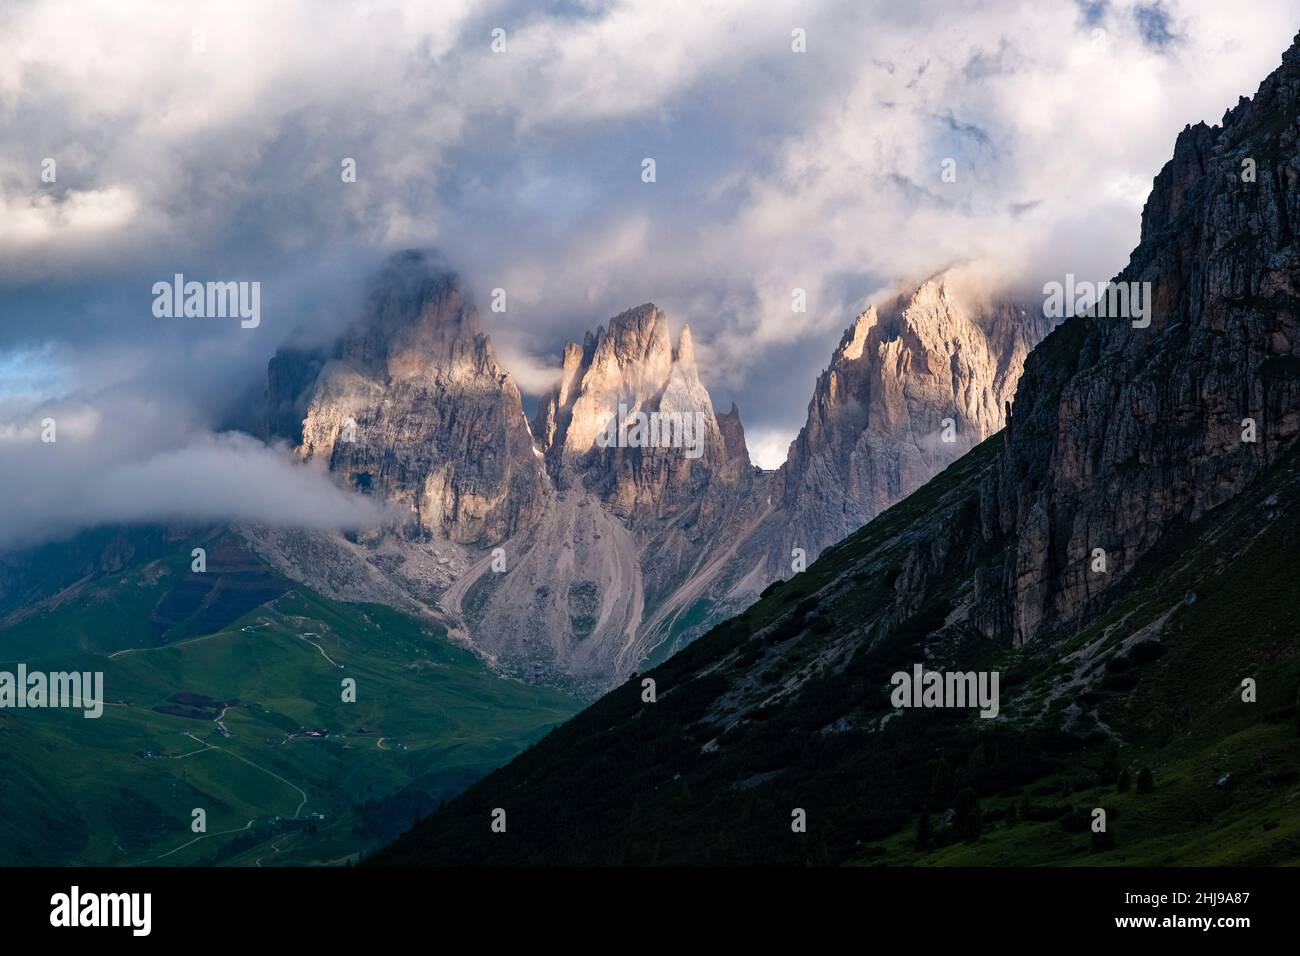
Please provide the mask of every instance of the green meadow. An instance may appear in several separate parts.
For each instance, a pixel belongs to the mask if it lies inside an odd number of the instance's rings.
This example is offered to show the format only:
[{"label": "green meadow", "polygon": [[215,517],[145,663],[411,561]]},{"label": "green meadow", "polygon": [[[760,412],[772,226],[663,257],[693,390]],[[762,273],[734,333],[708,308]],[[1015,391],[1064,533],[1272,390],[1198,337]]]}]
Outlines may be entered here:
[{"label": "green meadow", "polygon": [[[0,719],[0,864],[191,865],[343,864],[398,833],[575,713],[580,702],[554,691],[495,677],[472,652],[449,642],[443,629],[378,606],[343,605],[295,588],[214,631],[144,646],[145,631],[131,633],[138,646],[88,654],[86,634],[104,634],[90,647],[113,648],[125,622],[146,620],[159,595],[136,575],[105,582],[112,601],[97,590],[39,616],[51,654],[35,653],[33,620],[0,635],[5,660],[23,650],[29,670],[104,671],[104,716],[87,720],[79,710],[1,710]],[[206,832],[192,832],[194,809],[206,813]],[[343,702],[343,679],[355,680],[355,702]]]}]

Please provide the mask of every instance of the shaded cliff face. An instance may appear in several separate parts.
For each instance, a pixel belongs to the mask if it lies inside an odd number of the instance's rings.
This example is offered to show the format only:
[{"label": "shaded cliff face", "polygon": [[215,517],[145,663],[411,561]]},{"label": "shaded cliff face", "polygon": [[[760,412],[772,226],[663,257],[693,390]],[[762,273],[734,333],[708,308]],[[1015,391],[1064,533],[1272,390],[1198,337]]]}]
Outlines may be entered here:
[{"label": "shaded cliff face", "polygon": [[1254,96],[1225,113],[1222,127],[1189,126],[1177,137],[1173,157],[1157,175],[1142,217],[1141,241],[1115,283],[1150,288],[1149,316],[1136,321],[1124,316],[1079,315],[1063,323],[1027,358],[1000,453],[968,508],[979,539],[960,538],[968,526],[935,529],[911,550],[900,572],[899,613],[915,609],[952,582],[954,555],[977,546],[983,565],[970,568],[969,620],[983,637],[1019,644],[1076,629],[1103,609],[1138,564],[1172,534],[1239,495],[1293,447],[1300,430],[1300,260],[1294,227],[1300,211],[1300,49],[1294,45]]},{"label": "shaded cliff face", "polygon": [[[825,554],[814,565],[661,665],[612,692],[510,765],[484,779],[376,858],[386,863],[526,863],[917,862],[936,850],[949,863],[1066,863],[1092,851],[1104,863],[1294,863],[1300,828],[1294,797],[1296,676],[1300,673],[1294,561],[1300,525],[1300,254],[1293,229],[1300,212],[1300,40],[1298,36],[1280,68],[1216,127],[1188,127],[1155,182],[1139,246],[1118,280],[1153,283],[1149,327],[1122,317],[1074,317],[1049,334],[1027,359],[1008,426]],[[999,715],[986,721],[961,708],[905,709],[892,706],[892,675],[923,662],[927,669],[1001,673]],[[965,789],[998,817],[973,845],[938,831]],[[1110,849],[1069,818],[1081,806],[1122,807]],[[1116,793],[1117,774],[1152,766],[1159,798]],[[482,821],[495,806],[511,808],[511,840],[495,840]],[[1243,701],[1242,677],[1259,677],[1259,702]],[[792,807],[807,810],[807,833],[791,835]],[[642,702],[643,678],[655,681],[657,702]],[[1255,181],[1240,176],[1246,159],[1254,159]]]},{"label": "shaded cliff face", "polygon": [[[302,423],[298,455],[307,460],[321,460],[348,486],[387,498],[408,510],[405,534],[438,536],[462,543],[496,545],[537,519],[547,482],[534,452],[518,389],[497,361],[473,306],[464,304],[456,277],[437,271],[418,253],[397,257],[377,282],[363,318],[337,345],[335,355],[316,378]],[[300,360],[290,354],[272,362],[272,409],[289,404],[279,398],[281,380],[296,388],[302,379]]]},{"label": "shaded cliff face", "polygon": [[[1117,281],[1152,283],[1152,318],[1148,329],[1117,318],[1075,319],[1029,360],[1016,402],[1005,456],[986,493],[991,518],[1017,542],[1003,570],[1015,640],[1030,640],[1045,629],[1071,625],[1097,604],[1175,524],[1195,522],[1210,509],[1236,496],[1284,453],[1300,433],[1300,255],[1294,229],[1300,218],[1300,49],[1293,47],[1254,97],[1225,114],[1222,127],[1188,126],[1177,139],[1173,157],[1159,173],[1144,211],[1141,242]],[[1106,552],[1107,574],[1092,573],[1089,558],[1098,547]]]}]

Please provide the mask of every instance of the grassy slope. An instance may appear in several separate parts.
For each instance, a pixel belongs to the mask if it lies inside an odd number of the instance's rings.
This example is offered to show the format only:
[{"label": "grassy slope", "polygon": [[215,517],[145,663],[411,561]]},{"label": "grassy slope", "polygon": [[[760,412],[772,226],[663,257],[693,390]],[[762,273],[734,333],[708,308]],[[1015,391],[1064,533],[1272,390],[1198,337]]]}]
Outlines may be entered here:
[{"label": "grassy slope", "polygon": [[[17,661],[36,655],[77,653],[106,654],[128,648],[165,644],[187,636],[212,633],[265,602],[285,593],[293,585],[248,553],[237,537],[210,529],[160,546],[156,529],[120,531],[124,546],[143,556],[111,574],[89,573],[86,577],[0,622],[0,660]],[[78,543],[72,542],[64,554],[52,547],[36,562],[37,572],[45,570],[41,560],[54,565],[70,560]],[[208,564],[206,574],[191,573],[191,546],[203,546],[207,552]],[[77,539],[97,540],[94,532]]]},{"label": "grassy slope", "polygon": [[[891,842],[886,862],[1031,864],[1072,860],[1093,865],[1199,865],[1300,863],[1300,721],[1295,713],[1300,671],[1297,543],[1300,539],[1300,473],[1294,454],[1258,489],[1168,539],[1158,553],[1149,556],[1123,598],[1098,623],[1068,643],[1079,647],[1099,638],[1117,658],[1120,640],[1168,615],[1159,638],[1167,650],[1158,660],[1123,670],[1132,682],[1084,695],[1100,722],[1131,740],[1124,763],[1153,767],[1157,787],[1151,794],[1118,793],[1110,781],[1060,797],[1059,803],[1107,810],[1116,847],[1092,852],[1090,832],[1067,833],[1062,823],[993,823],[977,842],[946,847],[931,855],[917,855],[910,830]],[[1061,792],[1079,785],[1078,775],[1061,774],[1038,781],[1028,791]],[[990,800],[984,809],[1000,816],[1023,796]],[[1257,681],[1258,701],[1243,703],[1240,683],[1249,676]]]},{"label": "grassy slope", "polygon": [[[296,589],[213,633],[107,657],[74,651],[24,657],[30,669],[104,670],[106,697],[115,701],[98,720],[82,718],[79,711],[0,710],[0,864],[138,864],[163,856],[159,863],[289,863],[338,861],[380,842],[511,756],[576,710],[576,701],[557,693],[494,677],[475,656],[421,624],[383,607],[340,605]],[[127,603],[74,602],[44,618],[52,634],[77,636],[95,629],[95,609],[105,610],[100,629],[111,631]],[[241,701],[224,715],[231,737],[220,736],[214,720],[168,715],[152,709],[182,691]],[[206,808],[208,837],[170,853],[191,840],[190,811]],[[341,701],[341,678],[357,680],[357,703]],[[289,736],[303,726],[329,728],[325,740]],[[325,820],[268,821],[323,812]],[[319,649],[299,636],[312,631]]]},{"label": "grassy slope", "polygon": [[189,568],[189,558],[178,554],[150,564],[147,569],[133,568],[81,586],[63,602],[37,609],[6,627],[0,644],[5,661],[24,660],[34,654],[83,650],[96,653],[109,653],[121,649],[155,643],[159,635],[150,621],[153,610],[164,597],[172,582]]}]

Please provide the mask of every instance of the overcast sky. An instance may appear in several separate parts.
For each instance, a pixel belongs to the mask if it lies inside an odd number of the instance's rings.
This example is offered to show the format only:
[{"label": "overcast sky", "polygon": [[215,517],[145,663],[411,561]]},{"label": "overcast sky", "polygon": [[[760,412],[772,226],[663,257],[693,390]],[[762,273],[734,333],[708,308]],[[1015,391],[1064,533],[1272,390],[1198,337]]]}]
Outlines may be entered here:
[{"label": "overcast sky", "polygon": [[[739,403],[756,462],[774,468],[803,420],[814,380],[844,329],[873,295],[962,260],[994,284],[1032,290],[1065,273],[1105,280],[1125,265],[1150,185],[1183,125],[1219,118],[1276,67],[1300,24],[1300,0],[1120,2],[1010,2],[817,0],[589,2],[154,2],[0,2],[0,483],[0,547],[107,517],[169,517],[186,507],[202,515],[263,517],[295,499],[294,520],[368,517],[276,450],[211,434],[259,394],[267,358],[287,339],[325,339],[351,317],[364,279],[394,249],[435,248],[464,276],[507,368],[533,396],[552,376],[562,344],[626,308],[651,300],[691,328],[715,406]],[[180,272],[193,279],[253,279],[262,283],[262,324],[155,318],[151,285]],[[32,442],[33,425],[56,406],[75,423],[57,449]],[[141,468],[164,473],[187,493],[130,495]],[[507,289],[507,313],[486,311],[495,287]],[[792,288],[807,289],[808,313],[791,313]],[[656,182],[642,182],[643,159],[655,160]],[[356,161],[356,183],[340,177],[345,158]],[[806,53],[792,50],[794,30],[804,31]],[[941,176],[947,158],[955,160],[955,182]],[[105,473],[118,483],[90,495]]]}]

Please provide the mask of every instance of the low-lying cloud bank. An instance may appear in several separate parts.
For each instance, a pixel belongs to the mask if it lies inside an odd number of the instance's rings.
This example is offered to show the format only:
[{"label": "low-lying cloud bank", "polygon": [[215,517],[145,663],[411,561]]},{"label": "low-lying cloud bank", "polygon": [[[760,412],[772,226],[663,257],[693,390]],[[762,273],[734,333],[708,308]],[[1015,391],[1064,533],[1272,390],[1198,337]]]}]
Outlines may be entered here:
[{"label": "low-lying cloud bank", "polygon": [[380,502],[338,487],[322,469],[296,461],[286,445],[268,445],[240,432],[215,433],[198,431],[169,419],[163,410],[128,402],[110,402],[98,407],[76,401],[47,405],[20,416],[0,417],[0,486],[7,490],[0,498],[0,552],[63,538],[95,525],[171,522],[245,522],[282,526],[345,530],[375,528],[400,517]]}]

